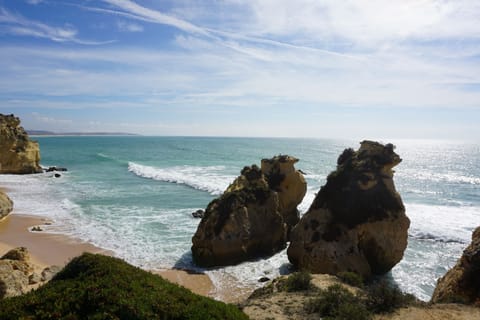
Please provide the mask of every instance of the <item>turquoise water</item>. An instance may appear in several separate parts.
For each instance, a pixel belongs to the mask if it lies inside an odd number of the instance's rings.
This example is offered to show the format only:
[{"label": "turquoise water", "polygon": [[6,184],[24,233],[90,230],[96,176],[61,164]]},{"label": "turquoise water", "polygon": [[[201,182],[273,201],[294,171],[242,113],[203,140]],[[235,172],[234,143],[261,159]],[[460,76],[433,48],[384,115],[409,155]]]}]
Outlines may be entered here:
[{"label": "turquoise water", "polygon": [[[26,176],[0,175],[0,184],[9,185],[17,212],[30,213],[50,218],[56,222],[48,231],[68,234],[112,251],[117,255],[138,266],[149,269],[178,267],[193,269],[190,252],[191,238],[199,221],[191,216],[192,212],[207,205],[215,197],[222,193],[245,165],[260,164],[260,159],[280,154],[293,155],[301,160],[296,166],[307,174],[308,192],[300,207],[301,212],[306,211],[329,172],[334,170],[338,155],[347,147],[359,148],[358,141],[307,139],[136,137],[39,137],[43,166],[61,166],[70,169],[59,178],[54,178],[52,173]],[[470,240],[471,233],[480,221],[480,144],[439,141],[400,141],[392,141],[404,162],[396,167],[395,184],[404,201],[412,223],[409,232],[409,245],[403,261],[393,269],[390,275],[403,289],[425,300],[429,299],[437,278],[444,274],[454,263]],[[289,266],[285,251],[272,257],[231,267],[206,270],[218,287],[222,287],[225,278],[234,279],[241,285],[258,286],[257,279],[262,276],[272,277],[286,271]]]}]

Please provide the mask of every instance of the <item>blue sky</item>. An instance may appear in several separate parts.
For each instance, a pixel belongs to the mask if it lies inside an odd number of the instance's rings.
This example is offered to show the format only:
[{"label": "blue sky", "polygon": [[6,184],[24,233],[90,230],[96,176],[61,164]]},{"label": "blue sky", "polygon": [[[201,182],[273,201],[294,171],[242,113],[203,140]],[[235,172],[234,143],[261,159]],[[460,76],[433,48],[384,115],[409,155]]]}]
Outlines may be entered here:
[{"label": "blue sky", "polygon": [[0,113],[13,113],[21,117],[25,128],[58,131],[117,131],[153,135],[280,136],[289,137],[391,138],[479,139],[480,132],[480,1],[472,0],[384,0],[329,0],[224,0],[177,0],[173,1],[137,0],[0,0]]}]

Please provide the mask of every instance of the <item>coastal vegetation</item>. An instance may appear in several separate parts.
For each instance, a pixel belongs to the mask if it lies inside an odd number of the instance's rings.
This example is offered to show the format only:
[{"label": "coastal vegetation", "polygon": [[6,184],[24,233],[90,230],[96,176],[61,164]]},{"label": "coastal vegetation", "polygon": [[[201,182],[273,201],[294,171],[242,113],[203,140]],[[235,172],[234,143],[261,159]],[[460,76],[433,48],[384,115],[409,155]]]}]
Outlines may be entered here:
[{"label": "coastal vegetation", "polygon": [[84,253],[67,264],[50,282],[36,290],[21,296],[0,300],[0,319],[6,320],[13,319],[149,319],[249,319],[236,306],[227,304],[194,294],[189,290],[167,281],[158,276],[145,271],[116,258],[95,254]]}]

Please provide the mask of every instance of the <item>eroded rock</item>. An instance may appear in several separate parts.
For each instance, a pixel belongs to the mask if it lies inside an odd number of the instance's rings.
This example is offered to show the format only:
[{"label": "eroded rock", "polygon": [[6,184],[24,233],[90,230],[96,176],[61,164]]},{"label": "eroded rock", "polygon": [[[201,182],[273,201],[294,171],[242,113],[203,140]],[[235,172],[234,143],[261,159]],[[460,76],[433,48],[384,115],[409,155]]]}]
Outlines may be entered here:
[{"label": "eroded rock", "polygon": [[193,257],[196,263],[203,266],[214,266],[235,264],[256,257],[274,254],[285,247],[289,228],[288,224],[292,225],[299,216],[296,207],[301,201],[306,191],[306,183],[301,174],[297,172],[293,166],[297,159],[287,156],[278,156],[271,159],[263,159],[261,169],[254,165],[243,169],[240,176],[229,186],[222,196],[212,201],[207,207],[203,217],[192,240],[192,249]]},{"label": "eroded rock", "polygon": [[41,173],[42,170],[39,164],[40,156],[39,146],[37,142],[30,140],[27,133],[20,125],[20,119],[12,115],[6,115],[0,114],[0,173],[19,174]]},{"label": "eroded rock", "polygon": [[290,245],[287,252],[289,260],[297,267],[316,273],[336,274],[343,271],[353,271],[367,278],[374,274],[382,274],[387,272],[402,259],[407,243],[408,230],[410,222],[405,213],[405,209],[400,196],[395,189],[393,181],[393,167],[402,161],[393,150],[394,146],[390,144],[385,145],[370,141],[363,141],[359,150],[347,149],[338,157],[337,169],[328,176],[326,185],[321,188],[309,210],[292,230]]},{"label": "eroded rock", "polygon": [[13,209],[13,202],[6,194],[1,191],[0,192],[0,219],[1,219],[7,216]]},{"label": "eroded rock", "polygon": [[447,272],[443,277],[438,280],[437,284],[432,297],[432,302],[438,303],[459,302],[480,305],[480,226],[472,233],[472,243],[464,250],[463,254],[454,267]]}]

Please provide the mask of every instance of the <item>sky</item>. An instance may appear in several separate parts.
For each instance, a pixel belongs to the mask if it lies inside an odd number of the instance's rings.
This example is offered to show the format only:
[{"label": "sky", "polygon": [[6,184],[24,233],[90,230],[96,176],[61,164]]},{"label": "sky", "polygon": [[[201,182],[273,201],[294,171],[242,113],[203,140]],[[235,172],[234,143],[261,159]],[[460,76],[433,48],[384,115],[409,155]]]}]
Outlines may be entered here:
[{"label": "sky", "polygon": [[130,132],[144,135],[302,137],[367,139],[382,138],[454,139],[480,139],[480,1],[472,0],[222,0],[0,0],[0,113],[18,115],[25,128],[61,132]]}]

